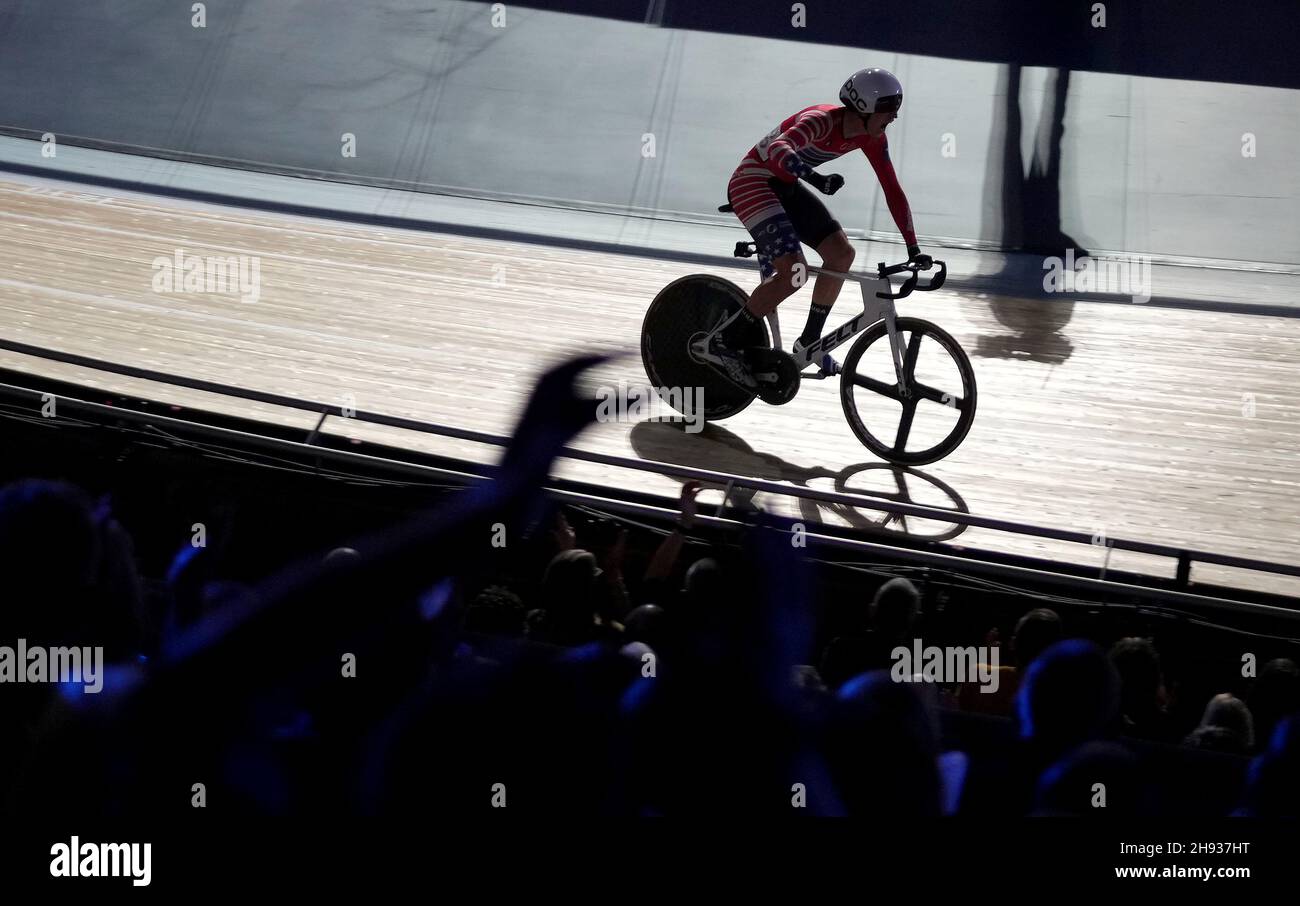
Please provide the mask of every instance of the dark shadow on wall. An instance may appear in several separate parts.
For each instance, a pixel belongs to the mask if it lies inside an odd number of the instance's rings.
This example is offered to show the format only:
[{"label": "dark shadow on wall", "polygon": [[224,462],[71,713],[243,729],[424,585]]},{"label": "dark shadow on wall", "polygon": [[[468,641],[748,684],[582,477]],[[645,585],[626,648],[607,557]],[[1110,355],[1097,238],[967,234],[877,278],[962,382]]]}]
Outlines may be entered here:
[{"label": "dark shadow on wall", "polygon": [[995,296],[986,299],[991,313],[1009,333],[995,338],[983,338],[975,354],[1001,356],[1021,352],[1036,360],[1058,364],[1070,355],[1071,346],[1062,333],[1072,316],[1075,305],[1071,298],[1044,290],[1045,258],[1054,257],[1065,263],[1071,250],[1075,261],[1088,256],[1088,251],[1061,228],[1061,149],[1070,78],[1068,69],[1051,72],[1037,121],[1028,168],[1022,156],[1022,134],[1025,128],[1021,111],[1023,68],[1012,64],[1004,72],[992,115],[1004,125],[1001,130],[993,129],[985,187],[986,224],[985,235],[1001,235],[1000,247],[1027,253],[1008,255],[1001,270],[992,277],[1014,298]]},{"label": "dark shadow on wall", "polygon": [[[1001,160],[1002,178],[985,184],[1001,185],[1002,246],[1044,256],[1064,257],[1067,249],[1073,249],[1076,259],[1088,254],[1077,241],[1063,232],[1061,225],[1060,174],[1061,170],[1061,148],[1070,75],[1069,71],[1056,70],[1050,77],[1052,83],[1044,96],[1044,107],[1040,112],[1029,167],[1025,168],[1021,150],[1021,135],[1024,130],[1021,113],[1022,66],[1011,65],[1004,74],[1002,96],[1005,127]],[[998,155],[989,154],[990,166],[996,166]]]}]

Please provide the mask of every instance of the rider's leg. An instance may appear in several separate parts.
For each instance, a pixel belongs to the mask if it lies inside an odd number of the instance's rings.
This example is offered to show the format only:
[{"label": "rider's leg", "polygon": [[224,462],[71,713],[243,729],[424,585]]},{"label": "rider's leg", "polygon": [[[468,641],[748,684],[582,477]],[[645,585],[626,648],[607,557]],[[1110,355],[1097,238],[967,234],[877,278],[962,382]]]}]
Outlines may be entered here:
[{"label": "rider's leg", "polygon": [[776,272],[771,278],[764,282],[750,295],[747,307],[758,319],[763,318],[776,309],[779,304],[798,290],[806,280],[806,261],[800,251],[776,258],[773,263]]},{"label": "rider's leg", "polygon": [[[816,280],[813,291],[812,302],[805,327],[798,340],[802,346],[807,346],[820,337],[828,315],[842,287],[843,280],[826,274],[819,274]],[[821,257],[825,269],[845,273],[849,271],[855,258],[855,252],[843,230],[838,230],[820,243],[815,249]]]},{"label": "rider's leg", "polygon": [[775,272],[751,293],[745,307],[721,326],[724,330],[739,318],[754,323],[761,321],[785,299],[796,292],[806,280],[806,261],[800,251],[779,256],[772,263]]}]

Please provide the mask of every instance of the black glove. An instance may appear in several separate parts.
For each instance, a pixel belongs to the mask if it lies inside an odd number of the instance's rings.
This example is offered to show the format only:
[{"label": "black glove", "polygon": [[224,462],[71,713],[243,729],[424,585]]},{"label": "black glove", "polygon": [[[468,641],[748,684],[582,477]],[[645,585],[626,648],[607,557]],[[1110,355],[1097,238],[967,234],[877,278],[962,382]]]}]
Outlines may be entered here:
[{"label": "black glove", "polygon": [[921,253],[919,246],[913,245],[908,246],[908,263],[915,263],[923,270],[927,270],[931,268],[933,264],[933,260],[931,256]]},{"label": "black glove", "polygon": [[844,186],[844,180],[842,176],[838,174],[832,174],[827,176],[814,172],[804,178],[822,193],[828,195],[832,195]]}]

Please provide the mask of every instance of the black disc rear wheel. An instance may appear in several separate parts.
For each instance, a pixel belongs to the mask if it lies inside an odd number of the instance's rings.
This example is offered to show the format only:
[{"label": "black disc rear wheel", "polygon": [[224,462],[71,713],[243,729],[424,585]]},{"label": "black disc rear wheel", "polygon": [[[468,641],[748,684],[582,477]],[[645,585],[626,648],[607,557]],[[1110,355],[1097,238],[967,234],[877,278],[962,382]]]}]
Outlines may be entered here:
[{"label": "black disc rear wheel", "polygon": [[[648,308],[642,327],[642,359],[648,379],[665,400],[671,402],[667,388],[702,388],[705,419],[714,422],[737,414],[752,402],[757,394],[739,388],[722,376],[709,364],[697,360],[690,352],[691,341],[707,334],[746,304],[747,295],[733,283],[710,275],[698,274],[680,278],[662,289]],[[770,346],[765,321],[747,324],[737,321],[727,329],[724,339],[733,350],[758,346]]]}]

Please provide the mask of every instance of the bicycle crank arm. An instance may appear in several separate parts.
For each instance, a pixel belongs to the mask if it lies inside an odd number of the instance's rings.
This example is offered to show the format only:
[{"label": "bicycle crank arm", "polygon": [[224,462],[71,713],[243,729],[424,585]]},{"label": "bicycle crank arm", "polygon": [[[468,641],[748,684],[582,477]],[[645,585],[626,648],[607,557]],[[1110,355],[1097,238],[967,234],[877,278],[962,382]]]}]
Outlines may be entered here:
[{"label": "bicycle crank arm", "polygon": [[708,351],[709,342],[707,337],[691,343],[689,349],[691,356],[701,363],[706,363],[718,366],[723,366],[724,364],[721,357]]}]

